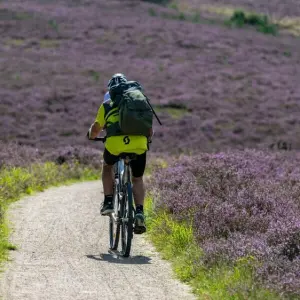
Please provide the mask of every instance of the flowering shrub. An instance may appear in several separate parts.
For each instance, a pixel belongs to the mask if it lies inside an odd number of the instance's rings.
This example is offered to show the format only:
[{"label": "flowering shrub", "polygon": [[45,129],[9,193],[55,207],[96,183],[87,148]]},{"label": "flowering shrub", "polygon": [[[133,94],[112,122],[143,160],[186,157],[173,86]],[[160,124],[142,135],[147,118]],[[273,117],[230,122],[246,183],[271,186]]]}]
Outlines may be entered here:
[{"label": "flowering shrub", "polygon": [[203,154],[189,157],[183,156],[168,168],[157,170],[153,177],[151,185],[152,192],[156,193],[156,206],[165,208],[179,220],[191,222],[194,229],[194,234],[199,244],[205,252],[204,260],[207,265],[214,264],[219,260],[235,261],[239,258],[253,256],[260,262],[256,268],[257,277],[268,286],[289,293],[298,293],[300,289],[300,169],[300,154],[293,156],[250,151],[238,151],[216,154]]},{"label": "flowering shrub", "polygon": [[[0,138],[4,141],[14,140],[33,147],[48,149],[78,145],[103,149],[101,144],[89,143],[84,137],[89,127],[94,120],[105,91],[107,82],[114,72],[124,71],[128,78],[140,81],[154,106],[169,106],[174,103],[185,108],[176,110],[177,117],[172,116],[175,110],[163,109],[157,112],[163,123],[162,127],[154,120],[155,132],[152,149],[161,152],[181,153],[187,150],[207,152],[222,151],[227,147],[243,149],[247,147],[266,148],[280,139],[292,144],[292,149],[300,149],[300,142],[298,138],[299,118],[299,68],[294,69],[299,63],[299,40],[280,36],[275,38],[246,30],[231,30],[222,25],[185,22],[178,20],[148,16],[153,4],[137,1],[109,1],[105,0],[77,1],[68,0],[52,2],[51,9],[41,1],[23,0],[17,7],[12,1],[1,2],[0,19],[4,31],[0,38],[0,43],[3,47],[0,64],[1,71],[0,82]],[[273,7],[274,12],[299,13],[299,6],[296,0],[285,2],[277,0],[270,1],[228,0],[233,6],[245,4],[249,8],[255,7],[259,13],[269,7]],[[158,17],[164,12],[175,12],[171,8],[155,5]],[[106,11],[99,19],[99,11]],[[219,0],[209,1],[220,4]],[[199,6],[198,1],[184,1],[193,2]]]},{"label": "flowering shrub", "polygon": [[49,150],[36,148],[28,146],[20,145],[16,143],[4,143],[0,141],[0,169],[4,166],[27,166],[34,163],[39,162],[53,161],[60,165],[64,163],[73,163],[75,162],[85,166],[90,166],[93,168],[100,168],[102,163],[102,152],[96,149],[87,147],[80,146],[76,147],[72,146],[64,146]]},{"label": "flowering shrub", "polygon": [[149,2],[157,4],[163,4],[163,5],[168,3],[171,1],[169,0],[141,0],[144,2]]}]

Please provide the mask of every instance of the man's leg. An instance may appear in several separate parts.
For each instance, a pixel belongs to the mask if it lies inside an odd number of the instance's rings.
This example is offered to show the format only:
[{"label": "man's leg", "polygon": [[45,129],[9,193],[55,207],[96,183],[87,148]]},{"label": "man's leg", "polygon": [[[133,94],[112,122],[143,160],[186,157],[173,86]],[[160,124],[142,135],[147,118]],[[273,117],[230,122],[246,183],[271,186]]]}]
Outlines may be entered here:
[{"label": "man's leg", "polygon": [[118,159],[118,157],[114,156],[107,151],[107,149],[105,149],[103,156],[104,161],[103,164],[102,175],[102,179],[104,195],[104,201],[102,207],[100,211],[102,215],[106,215],[113,212],[113,186],[114,182],[113,171],[113,165]]},{"label": "man's leg", "polygon": [[137,156],[137,159],[132,161],[131,164],[133,179],[132,177],[133,187],[133,193],[136,210],[135,219],[135,233],[138,234],[144,233],[146,230],[146,225],[145,227],[143,208],[144,204],[145,192],[143,180],[143,176],[146,164],[146,153]]},{"label": "man's leg", "polygon": [[102,178],[104,195],[112,195],[113,193],[113,165],[108,165],[104,160],[103,164],[102,173]]},{"label": "man's leg", "polygon": [[144,204],[145,192],[143,180],[143,176],[139,177],[134,177],[132,178],[133,184],[133,194],[136,207],[145,205]]}]

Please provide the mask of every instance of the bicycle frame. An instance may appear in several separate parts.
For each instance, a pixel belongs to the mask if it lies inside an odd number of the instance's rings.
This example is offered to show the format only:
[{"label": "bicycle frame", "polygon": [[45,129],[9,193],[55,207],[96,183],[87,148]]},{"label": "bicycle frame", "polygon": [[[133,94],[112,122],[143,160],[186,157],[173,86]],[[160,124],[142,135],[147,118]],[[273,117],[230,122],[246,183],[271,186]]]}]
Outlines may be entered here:
[{"label": "bicycle frame", "polygon": [[[124,191],[121,190],[127,182],[131,183],[131,169],[129,163],[131,161],[129,161],[125,159],[121,158],[115,163],[114,170],[114,176],[115,180],[114,184],[116,185],[116,192],[119,193],[119,199],[122,200]],[[109,217],[113,218],[114,222],[118,222],[119,220],[118,216],[117,218],[113,212]]]},{"label": "bicycle frame", "polygon": [[131,168],[129,162],[130,164],[130,160],[129,157],[124,158],[126,159],[121,159],[121,160],[124,164],[123,180],[122,178],[123,183],[131,183],[132,173]]}]

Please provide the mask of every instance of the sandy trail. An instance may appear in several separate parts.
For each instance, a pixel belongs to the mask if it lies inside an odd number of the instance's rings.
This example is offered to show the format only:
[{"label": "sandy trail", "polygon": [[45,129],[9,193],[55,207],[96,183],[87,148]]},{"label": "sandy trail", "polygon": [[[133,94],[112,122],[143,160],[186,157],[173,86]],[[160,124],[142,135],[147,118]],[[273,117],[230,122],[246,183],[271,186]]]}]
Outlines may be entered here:
[{"label": "sandy trail", "polygon": [[99,204],[102,197],[101,181],[96,182],[88,182],[57,188],[53,188],[32,197],[26,197],[12,205],[8,213],[15,229],[10,241],[18,246],[18,250],[11,252],[12,262],[7,263],[5,270],[1,276],[0,295],[6,300],[55,300],[120,299],[195,299],[187,286],[174,279],[169,263],[160,259],[158,255],[143,236],[134,236],[132,252],[132,257],[125,259],[108,251],[108,218],[99,216]]}]

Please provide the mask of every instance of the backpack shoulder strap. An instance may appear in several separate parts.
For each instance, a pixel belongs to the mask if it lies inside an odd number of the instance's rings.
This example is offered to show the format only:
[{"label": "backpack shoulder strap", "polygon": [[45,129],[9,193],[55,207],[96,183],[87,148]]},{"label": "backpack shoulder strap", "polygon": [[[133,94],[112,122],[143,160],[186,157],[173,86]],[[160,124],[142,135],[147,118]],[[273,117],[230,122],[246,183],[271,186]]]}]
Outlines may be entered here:
[{"label": "backpack shoulder strap", "polygon": [[103,103],[104,111],[104,118],[106,118],[106,116],[111,109],[111,107],[110,103]]},{"label": "backpack shoulder strap", "polygon": [[119,114],[118,107],[115,103],[110,104],[106,104],[105,102],[104,106],[105,112],[104,116],[105,122],[108,124],[112,122],[108,122],[108,118],[113,115],[117,115]]}]

